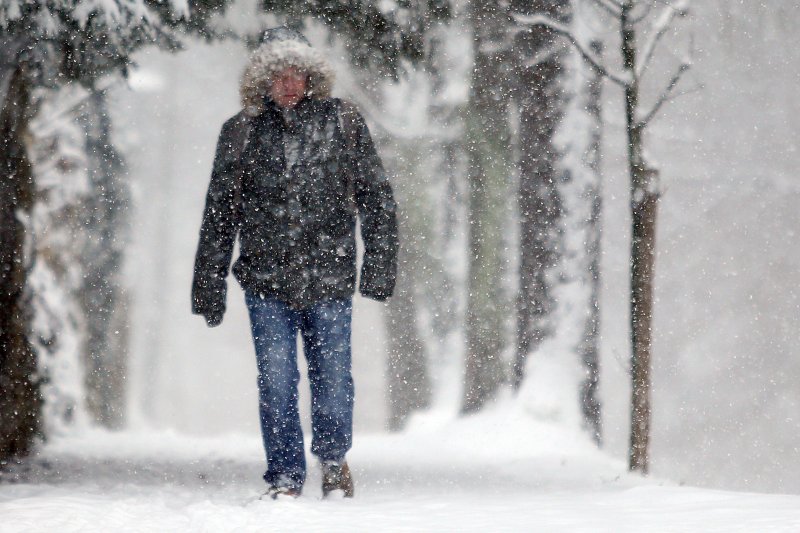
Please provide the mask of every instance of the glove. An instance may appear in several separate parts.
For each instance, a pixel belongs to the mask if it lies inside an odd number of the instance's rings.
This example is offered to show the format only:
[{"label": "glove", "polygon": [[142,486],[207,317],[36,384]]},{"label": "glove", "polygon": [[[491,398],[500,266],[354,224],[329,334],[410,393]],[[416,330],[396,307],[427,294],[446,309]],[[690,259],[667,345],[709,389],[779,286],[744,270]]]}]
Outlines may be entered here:
[{"label": "glove", "polygon": [[205,319],[207,326],[212,328],[218,326],[222,323],[224,314],[221,312],[208,312],[203,315]]},{"label": "glove", "polygon": [[218,280],[212,283],[197,276],[195,276],[192,289],[192,312],[203,316],[208,326],[213,327],[219,326],[222,322],[226,307],[226,299],[227,285],[224,280]]},{"label": "glove", "polygon": [[362,285],[359,291],[362,296],[372,299],[379,302],[384,302],[391,296],[391,292],[375,287],[367,287]]},{"label": "glove", "polygon": [[360,294],[365,297],[381,302],[385,301],[392,295],[394,287],[394,279],[387,276],[376,275],[374,270],[363,269],[359,289]]}]

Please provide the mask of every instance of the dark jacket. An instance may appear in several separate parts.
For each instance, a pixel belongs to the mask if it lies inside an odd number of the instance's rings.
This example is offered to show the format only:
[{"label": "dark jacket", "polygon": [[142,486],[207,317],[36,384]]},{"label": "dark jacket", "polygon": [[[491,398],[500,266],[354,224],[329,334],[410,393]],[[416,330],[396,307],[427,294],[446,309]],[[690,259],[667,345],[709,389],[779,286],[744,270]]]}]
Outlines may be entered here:
[{"label": "dark jacket", "polygon": [[256,117],[241,112],[224,123],[218,142],[196,256],[192,292],[192,312],[205,316],[210,323],[219,323],[225,310],[226,280],[237,233],[241,252],[233,267],[233,274],[245,290],[276,297],[298,310],[328,298],[343,298],[353,296],[356,278],[356,216],[360,218],[364,252],[359,291],[365,296],[382,301],[392,294],[395,282],[398,235],[392,190],[363,119],[353,106],[338,99],[305,97],[286,118],[270,100]]}]

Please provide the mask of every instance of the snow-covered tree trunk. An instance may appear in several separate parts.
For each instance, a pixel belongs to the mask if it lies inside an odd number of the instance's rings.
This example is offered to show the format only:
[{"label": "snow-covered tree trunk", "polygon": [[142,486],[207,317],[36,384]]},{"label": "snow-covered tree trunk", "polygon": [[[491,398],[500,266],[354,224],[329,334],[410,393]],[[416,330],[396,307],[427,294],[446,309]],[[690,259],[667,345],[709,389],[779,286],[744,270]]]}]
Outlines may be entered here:
[{"label": "snow-covered tree trunk", "polygon": [[400,204],[407,206],[398,210],[399,233],[406,236],[401,242],[398,257],[399,265],[396,292],[388,304],[386,314],[388,349],[387,383],[389,404],[388,427],[392,430],[401,430],[410,415],[416,410],[427,407],[430,401],[431,392],[427,368],[427,354],[426,347],[419,333],[416,287],[423,273],[419,267],[420,263],[419,242],[416,238],[406,210],[417,209],[411,203]]},{"label": "snow-covered tree trunk", "polygon": [[[518,33],[514,45],[518,63],[519,141],[520,146],[518,199],[520,223],[520,244],[519,289],[517,300],[517,336],[513,383],[517,389],[523,380],[527,356],[537,350],[544,339],[554,335],[557,328],[553,287],[560,282],[559,274],[555,269],[560,263],[562,251],[560,228],[562,209],[558,183],[564,176],[562,147],[557,144],[555,137],[563,118],[569,97],[564,62],[568,54],[564,44],[552,31],[542,25],[527,31]],[[544,14],[564,24],[570,17],[569,0],[555,2],[528,2],[518,6],[521,15]]]},{"label": "snow-covered tree trunk", "polygon": [[30,252],[35,261],[28,273],[27,286],[31,295],[32,323],[30,334],[36,352],[45,405],[43,422],[49,435],[64,426],[91,420],[112,427],[118,426],[123,412],[125,325],[120,320],[116,295],[120,290],[120,243],[117,238],[126,202],[123,193],[126,189],[115,172],[119,166],[111,144],[107,114],[101,93],[73,82],[35,92],[36,112],[28,129],[28,150],[31,157],[35,202],[24,227],[31,241]]},{"label": "snow-covered tree trunk", "polygon": [[431,201],[420,181],[418,171],[423,156],[417,151],[419,139],[415,138],[406,141],[394,139],[392,143],[394,150],[387,150],[386,164],[393,174],[393,184],[398,205],[398,231],[401,237],[398,253],[398,272],[395,293],[386,306],[387,354],[388,429],[401,430],[413,412],[429,405],[431,392],[428,371],[428,354],[426,344],[420,333],[420,284],[425,273],[424,262],[427,251],[423,249],[428,228],[425,224]]},{"label": "snow-covered tree trunk", "polygon": [[408,140],[396,139],[392,142],[400,151],[387,151],[386,163],[396,170],[395,189],[399,206],[398,217],[401,240],[397,286],[395,294],[387,305],[388,360],[387,379],[389,394],[389,429],[401,429],[409,415],[430,405],[432,398],[431,358],[435,355],[440,363],[445,340],[458,324],[455,314],[458,308],[452,277],[444,261],[453,245],[453,231],[447,229],[452,222],[442,210],[452,209],[457,196],[449,194],[449,162],[444,160],[449,140],[421,134]]},{"label": "snow-covered tree trunk", "polygon": [[[27,271],[30,267],[30,240],[26,238],[24,222],[30,214],[34,201],[33,178],[25,140],[31,113],[30,103],[32,89],[25,63],[17,63],[12,55],[0,68],[0,150],[0,392],[0,466],[14,457],[29,454],[35,436],[40,428],[41,395],[35,353],[30,343],[31,321],[30,295],[26,286]],[[15,49],[14,44],[5,40],[2,52],[4,56]]]},{"label": "snow-covered tree trunk", "polygon": [[[447,340],[460,324],[459,301],[455,286],[457,274],[447,260],[462,242],[458,239],[463,210],[458,207],[463,200],[456,174],[463,150],[458,112],[464,101],[453,94],[453,86],[462,84],[466,75],[459,45],[463,40],[452,27],[438,25],[432,32],[428,43],[429,53],[421,68],[400,85],[405,87],[403,111],[405,115],[400,122],[408,121],[414,124],[411,138],[394,138],[392,144],[397,147],[397,152],[389,155],[392,166],[398,168],[397,189],[400,211],[401,256],[398,283],[399,292],[388,304],[390,324],[396,309],[412,303],[413,319],[406,320],[405,328],[393,328],[401,340],[412,333],[422,344],[416,350],[425,356],[421,359],[394,359],[390,350],[389,385],[403,395],[391,394],[390,427],[399,428],[412,411],[429,406],[432,400],[434,380],[446,378],[439,373],[448,366],[447,358],[452,354]],[[410,276],[408,287],[414,292],[409,298],[402,289],[404,275]]]},{"label": "snow-covered tree trunk", "polygon": [[467,277],[463,267],[467,263],[468,251],[465,246],[467,230],[467,158],[463,118],[469,95],[468,90],[473,58],[463,53],[471,41],[471,34],[464,26],[467,13],[461,12],[451,24],[438,26],[429,43],[431,57],[425,65],[431,81],[431,100],[428,113],[432,131],[427,164],[420,169],[423,176],[427,173],[436,178],[426,188],[433,201],[429,215],[429,234],[427,240],[431,275],[423,274],[420,296],[426,316],[425,328],[432,333],[428,338],[429,342],[431,381],[435,388],[433,401],[449,406],[459,398],[453,394],[460,389],[463,358],[454,358],[463,353]]},{"label": "snow-covered tree trunk", "polygon": [[120,427],[124,418],[124,382],[127,358],[127,305],[122,274],[122,264],[129,200],[128,186],[121,176],[121,159],[114,149],[111,137],[111,127],[104,91],[91,90],[78,111],[78,120],[85,132],[85,149],[90,189],[72,221],[81,246],[79,258],[83,272],[81,286],[76,289],[86,323],[86,335],[84,353],[87,405],[95,421],[109,427]]},{"label": "snow-covered tree trunk", "polygon": [[[562,251],[560,259],[559,308],[559,336],[564,339],[564,346],[579,364],[579,399],[583,426],[597,444],[601,443],[602,432],[600,399],[598,394],[600,373],[599,362],[599,320],[601,209],[600,143],[602,129],[600,111],[600,79],[596,71],[592,70],[574,50],[570,50],[565,66],[568,73],[570,99],[557,135],[563,154],[563,179],[559,180],[558,188],[562,203]],[[578,13],[574,14],[571,27],[598,54],[601,50],[599,43],[591,41],[592,33]]]},{"label": "snow-covered tree trunk", "polygon": [[[520,211],[520,281],[517,305],[517,341],[513,383],[518,388],[524,379],[527,358],[548,343],[547,353],[568,357],[563,364],[570,368],[583,368],[578,391],[584,425],[596,441],[600,443],[600,406],[597,391],[599,380],[598,350],[599,306],[600,194],[599,156],[600,140],[600,79],[565,40],[547,25],[536,25],[516,33],[515,46],[518,74],[519,128],[520,144],[518,204]],[[592,42],[592,32],[571,0],[512,4],[516,18],[543,17],[567,28],[582,42],[599,52],[599,44]]]},{"label": "snow-covered tree trunk", "polygon": [[[601,110],[602,78],[598,72],[579,59],[582,76],[578,107],[586,110],[588,140],[582,160],[583,172],[588,178],[581,198],[588,208],[587,217],[584,221],[583,245],[586,253],[584,267],[581,271],[589,291],[582,339],[578,349],[585,373],[581,391],[581,402],[584,421],[590,433],[599,445],[602,441],[602,421],[601,402],[599,397],[600,363],[599,345],[600,337],[601,244],[602,228],[602,202],[600,165],[603,124]],[[599,58],[602,54],[602,44],[598,41],[592,41],[590,46]]]},{"label": "snow-covered tree trunk", "polygon": [[504,238],[506,234],[508,207],[510,200],[511,151],[510,147],[508,69],[504,62],[506,58],[505,31],[509,22],[506,4],[493,0],[473,0],[470,5],[470,20],[474,33],[473,39],[474,61],[470,99],[466,115],[466,141],[469,164],[469,205],[468,209],[469,255],[466,319],[466,359],[462,411],[469,412],[478,410],[496,395],[497,391],[506,378],[506,365],[503,358],[506,345],[506,322],[509,312],[504,281],[507,265]]},{"label": "snow-covered tree trunk", "polygon": [[28,274],[27,285],[31,295],[33,319],[31,337],[36,351],[44,404],[42,421],[45,434],[52,435],[67,427],[88,422],[84,379],[85,371],[81,356],[87,322],[79,302],[85,277],[81,254],[86,230],[76,219],[82,216],[82,199],[93,193],[88,177],[85,131],[76,121],[76,111],[87,97],[87,91],[75,82],[49,89],[38,89],[35,94],[37,112],[29,125],[29,153],[32,159],[36,201],[26,224],[26,232],[32,242],[31,251],[36,260]]}]

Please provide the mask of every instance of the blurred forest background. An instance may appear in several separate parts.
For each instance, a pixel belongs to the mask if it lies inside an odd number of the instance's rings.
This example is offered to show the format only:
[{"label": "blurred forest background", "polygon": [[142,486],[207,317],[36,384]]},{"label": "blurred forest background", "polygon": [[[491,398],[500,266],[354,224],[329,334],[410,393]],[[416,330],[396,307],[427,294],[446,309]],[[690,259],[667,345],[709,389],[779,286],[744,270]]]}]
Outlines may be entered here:
[{"label": "blurred forest background", "polygon": [[[800,267],[800,187],[795,179],[800,106],[795,96],[800,53],[792,44],[800,17],[797,2],[561,0],[521,2],[354,2],[335,10],[336,2],[223,1],[128,4],[153,10],[150,19],[134,12],[78,12],[59,0],[30,4],[47,7],[31,14],[14,0],[0,8],[1,129],[0,246],[3,274],[0,290],[0,460],[29,454],[34,438],[98,424],[113,428],[163,428],[200,435],[258,432],[254,360],[242,295],[232,280],[225,323],[214,331],[189,313],[189,291],[195,247],[216,139],[223,121],[239,110],[237,88],[251,42],[266,26],[297,24],[336,67],[335,95],[355,101],[367,119],[399,198],[402,245],[398,292],[387,306],[357,298],[354,321],[356,431],[380,431],[433,421],[428,412],[465,416],[513,395],[536,415],[580,426],[610,455],[628,460],[631,426],[631,188],[624,88],[628,88],[619,21],[626,8],[639,33],[640,92],[644,113],[656,106],[643,138],[651,179],[632,199],[658,196],[652,310],[649,471],[658,476],[709,487],[800,493],[800,374],[798,274]],[[590,61],[603,61],[606,77]]]}]

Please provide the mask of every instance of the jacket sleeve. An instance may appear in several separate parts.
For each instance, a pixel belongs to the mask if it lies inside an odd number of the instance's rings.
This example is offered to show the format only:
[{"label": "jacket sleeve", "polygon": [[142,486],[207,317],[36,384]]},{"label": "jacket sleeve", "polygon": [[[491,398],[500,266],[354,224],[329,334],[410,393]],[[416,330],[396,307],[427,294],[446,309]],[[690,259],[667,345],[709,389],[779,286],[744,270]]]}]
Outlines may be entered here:
[{"label": "jacket sleeve", "polygon": [[390,183],[373,143],[366,123],[352,105],[345,103],[345,109],[350,112],[354,131],[353,161],[354,165],[354,197],[361,223],[361,233],[364,244],[364,255],[360,278],[359,292],[364,296],[381,301],[391,296],[395,286],[397,270],[398,232],[396,214],[397,208]]},{"label": "jacket sleeve", "polygon": [[232,131],[236,126],[234,118],[223,126],[217,145],[209,188],[207,194],[194,268],[194,275],[192,287],[192,312],[204,316],[210,325],[220,324],[226,308],[227,277],[239,225],[239,193],[240,183],[237,152],[234,143]]}]

